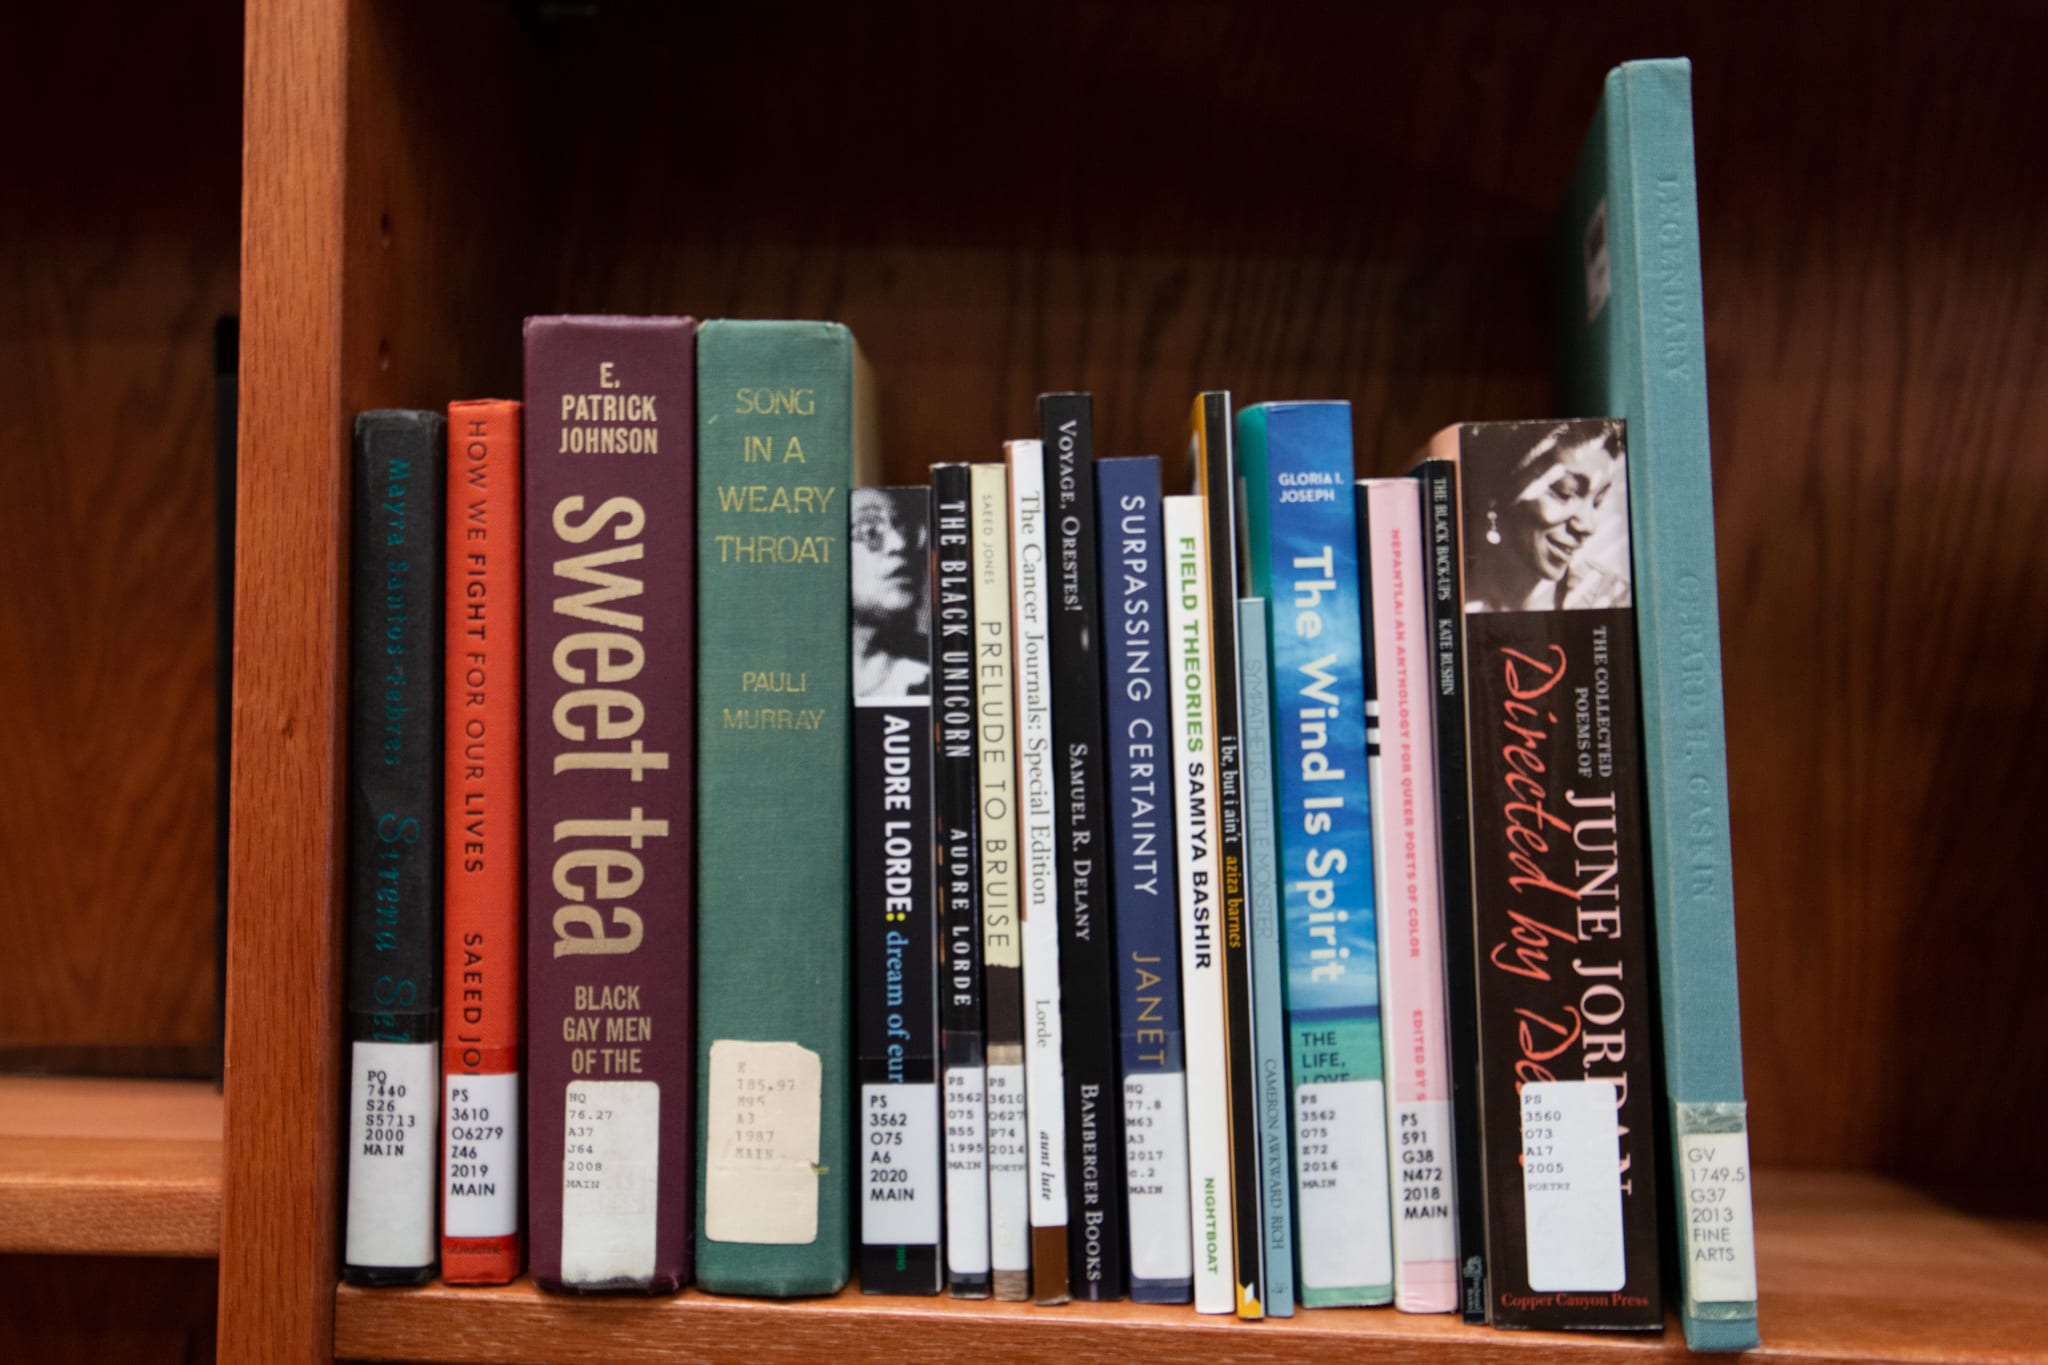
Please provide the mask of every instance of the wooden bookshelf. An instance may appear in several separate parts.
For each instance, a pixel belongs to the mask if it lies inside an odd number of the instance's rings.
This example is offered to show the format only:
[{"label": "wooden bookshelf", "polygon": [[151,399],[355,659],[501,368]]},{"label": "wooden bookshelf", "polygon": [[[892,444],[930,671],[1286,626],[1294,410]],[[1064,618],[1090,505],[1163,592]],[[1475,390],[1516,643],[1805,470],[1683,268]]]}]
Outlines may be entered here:
[{"label": "wooden bookshelf", "polygon": [[[832,1298],[777,1305],[688,1292],[671,1299],[580,1299],[549,1296],[525,1280],[502,1289],[339,1290],[335,1306],[336,1353],[375,1359],[546,1365],[637,1365],[732,1358],[951,1362],[963,1359],[1123,1359],[1141,1355],[1209,1361],[1349,1365],[1361,1360],[1523,1362],[1684,1356],[1683,1338],[1674,1325],[1661,1336],[1506,1333],[1465,1326],[1447,1316],[1411,1316],[1388,1310],[1325,1310],[1255,1325],[1199,1315],[1191,1309],[1123,1304],[1056,1307],[954,1300],[863,1297],[856,1288]],[[1886,1179],[1864,1176],[1766,1172],[1758,1178],[1757,1220],[1764,1358],[1800,1361],[1980,1362],[2036,1360],[2048,1335],[2048,1252]]]},{"label": "wooden bookshelf", "polygon": [[211,1257],[218,1254],[222,1175],[222,1099],[207,1082],[0,1077],[0,1252]]},{"label": "wooden bookshelf", "polygon": [[2048,762],[2037,680],[2047,675],[2048,390],[2038,375],[2048,284],[2031,56],[2048,36],[2039,6],[1872,11],[1844,0],[1587,10],[1484,3],[1447,8],[1040,0],[1027,6],[710,7],[305,0],[248,4],[243,52],[241,491],[227,1118],[219,1300],[223,1361],[670,1359],[692,1354],[1106,1357],[1184,1351],[1290,1360],[1519,1358],[1676,1349],[1676,1341],[1505,1337],[1374,1313],[1244,1328],[1128,1306],[1041,1312],[857,1298],[782,1307],[708,1300],[571,1303],[506,1292],[337,1293],[347,428],[357,409],[517,391],[521,316],[575,310],[844,318],[881,376],[890,475],[915,479],[930,460],[992,454],[1044,386],[1095,389],[1103,451],[1172,450],[1192,391],[1350,398],[1366,467],[1396,464],[1442,422],[1546,410],[1550,363],[1542,264],[1549,217],[1608,65],[1681,51],[1694,57],[1737,894],[1753,1150],[1761,1166],[1853,1174],[1777,1176],[1763,1204],[1766,1351],[1809,1359],[1999,1358],[2044,1342],[2040,1224],[1952,1214],[1876,1174],[2033,1188],[2048,1180],[2048,1147],[1986,1134],[2034,1132],[2048,1108],[2014,1083],[2014,1060],[2048,1054],[2048,1011],[2031,1005],[2048,922],[2033,912],[2033,780]]},{"label": "wooden bookshelf", "polygon": [[0,1076],[0,1360],[205,1359],[217,1293],[222,1361],[674,1359],[699,1355],[1102,1358],[1190,1352],[1270,1361],[1526,1359],[1676,1351],[1676,1339],[1512,1337],[1385,1313],[1323,1314],[1254,1328],[1128,1305],[1046,1311],[858,1297],[782,1306],[706,1298],[572,1302],[511,1290],[337,1291],[346,429],[356,409],[517,390],[520,316],[572,309],[844,318],[876,362],[892,477],[995,450],[1044,386],[1095,389],[1103,451],[1171,450],[1192,391],[1350,398],[1365,464],[1386,467],[1450,418],[1528,416],[1549,404],[1542,238],[1605,68],[1632,55],[1694,57],[1746,1059],[1759,1180],[1765,1354],[1812,1360],[2020,1359],[2048,1342],[2048,1146],[2024,1140],[2048,1115],[2024,1068],[2048,1050],[2036,977],[2048,945],[2033,869],[2048,655],[2048,387],[2040,379],[2048,290],[2034,54],[2048,44],[2048,9],[2024,3],[1873,8],[1840,0],[1615,7],[1061,0],[974,7],[547,5],[524,0],[204,0],[120,10],[34,0],[7,21],[25,69],[0,98],[17,149],[0,246],[0,457],[10,518],[0,557],[16,598],[0,627],[0,1067],[194,1074],[209,1058],[213,1013],[211,323],[239,305],[244,320],[228,1097],[201,1083]]}]

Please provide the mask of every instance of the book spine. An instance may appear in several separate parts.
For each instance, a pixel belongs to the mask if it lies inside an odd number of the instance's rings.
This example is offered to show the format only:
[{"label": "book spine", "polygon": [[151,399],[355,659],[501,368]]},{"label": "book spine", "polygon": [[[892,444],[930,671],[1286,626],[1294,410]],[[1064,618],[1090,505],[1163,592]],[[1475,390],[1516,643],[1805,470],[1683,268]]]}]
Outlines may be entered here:
[{"label": "book spine", "polygon": [[450,1284],[508,1284],[523,1268],[520,1183],[523,913],[521,625],[521,406],[515,401],[456,402],[449,406],[446,540],[444,812],[445,976],[451,995],[443,1042],[442,1278]]},{"label": "book spine", "polygon": [[1233,444],[1229,393],[1215,390],[1197,396],[1191,412],[1190,456],[1205,509],[1208,556],[1216,833],[1224,965],[1224,1001],[1228,1067],[1237,1315],[1253,1320],[1265,1316],[1265,1223],[1259,1155],[1259,1124],[1253,1012],[1254,988],[1251,943],[1246,924],[1245,843],[1236,605],[1239,599],[1237,531],[1238,480]]},{"label": "book spine", "polygon": [[1272,604],[1269,638],[1273,678],[1275,743],[1294,1119],[1298,1302],[1311,1307],[1383,1303],[1392,1300],[1392,1263],[1367,761],[1364,673],[1349,413],[1342,403],[1295,403],[1253,407],[1241,419],[1254,590]]},{"label": "book spine", "polygon": [[1215,796],[1206,524],[1199,495],[1175,495],[1162,498],[1162,526],[1168,570],[1166,619],[1169,643],[1179,911],[1195,1306],[1203,1313],[1233,1313],[1237,1309],[1229,1114],[1227,1041],[1224,1016],[1224,961],[1217,921],[1218,871],[1214,806]]},{"label": "book spine", "polygon": [[942,1131],[938,1067],[937,968],[939,945],[934,907],[930,599],[926,584],[930,531],[930,488],[919,487],[851,489],[849,560],[854,703],[854,852],[857,1051],[861,1084],[855,1141],[861,1165],[861,1286],[864,1293],[935,1294],[941,1289]]},{"label": "book spine", "polygon": [[1283,967],[1278,851],[1276,842],[1267,603],[1259,597],[1239,601],[1240,693],[1244,719],[1244,781],[1247,845],[1246,881],[1253,968],[1260,1181],[1262,1190],[1267,1315],[1283,1317],[1294,1315],[1293,1234]]},{"label": "book spine", "polygon": [[986,1131],[993,1297],[1017,1302],[1030,1298],[1030,1173],[1026,1153],[1023,952],[1019,913],[1015,715],[1013,697],[1014,652],[1011,629],[1009,501],[1007,472],[998,464],[971,465],[973,580],[980,859],[987,1054]]},{"label": "book spine", "polygon": [[1661,1013],[1661,1078],[1673,1145],[1671,1204],[1678,1219],[1683,1326],[1694,1350],[1738,1350],[1758,1345],[1755,1258],[1741,1044],[1717,584],[1690,63],[1674,59],[1626,63],[1612,70],[1557,222],[1555,253],[1563,411],[1621,416],[1636,455],[1629,474],[1642,704],[1643,757],[1651,847],[1664,852],[1648,868]]},{"label": "book spine", "polygon": [[1159,461],[1154,457],[1102,460],[1095,465],[1098,516],[1110,839],[1124,1129],[1130,1297],[1142,1303],[1187,1303],[1193,1290],[1187,1133],[1173,823],[1170,721],[1165,684],[1166,636]]},{"label": "book spine", "polygon": [[1071,1287],[1076,1298],[1097,1301],[1121,1298],[1124,1278],[1123,1137],[1119,1096],[1115,966],[1107,831],[1095,496],[1091,403],[1086,393],[1061,393],[1040,397],[1049,561],[1052,566],[1048,629],[1053,686],[1053,751],[1062,916],[1060,951],[1067,1110],[1068,1228]]},{"label": "book spine", "polygon": [[697,1280],[710,1292],[782,1297],[837,1292],[851,1274],[853,1163],[851,1081],[851,703],[848,544],[849,488],[872,478],[880,454],[865,438],[870,408],[852,335],[832,323],[713,321],[698,339],[700,648],[698,673],[699,827],[699,1107]]},{"label": "book spine", "polygon": [[990,1294],[989,1190],[987,1164],[986,1064],[984,1038],[977,795],[971,474],[968,465],[948,462],[932,470],[933,542],[932,614],[936,668],[933,689],[935,737],[934,768],[938,919],[942,942],[940,1011],[945,1137],[946,1269],[949,1291],[958,1298],[984,1298]]},{"label": "book spine", "polygon": [[694,476],[693,322],[676,318],[536,317],[525,326],[525,674],[529,1253],[533,1276],[545,1288],[578,1292],[674,1292],[690,1275],[691,1186],[685,1162],[695,1143],[689,1096],[693,1062],[692,713]]},{"label": "book spine", "polygon": [[1015,704],[1019,786],[1020,886],[1025,1038],[1027,1146],[1030,1175],[1033,1298],[1043,1305],[1068,1301],[1066,1130],[1063,1020],[1060,973],[1061,897],[1053,723],[1049,625],[1051,607],[1047,557],[1045,469],[1041,441],[1014,441],[1006,444],[1011,510],[1012,611],[1015,635]]},{"label": "book spine", "polygon": [[1455,1210],[1459,1194],[1454,1181],[1437,833],[1437,801],[1431,740],[1430,663],[1425,605],[1426,566],[1419,487],[1411,479],[1378,479],[1357,484],[1360,563],[1366,567],[1366,635],[1377,718],[1372,798],[1384,1043],[1389,1090],[1388,1131],[1394,1198],[1395,1305],[1408,1313],[1452,1312],[1458,1307]]},{"label": "book spine", "polygon": [[1478,1015],[1493,1319],[1500,1327],[1660,1330],[1652,1002],[1647,957],[1634,623],[1629,598],[1625,459],[1618,422],[1592,420],[1569,423],[1490,423],[1458,428],[1475,922],[1480,950]]},{"label": "book spine", "polygon": [[1468,774],[1461,574],[1462,559],[1455,463],[1434,457],[1417,465],[1425,520],[1426,606],[1439,824],[1439,873],[1442,901],[1444,973],[1452,1111],[1453,1188],[1461,1194],[1455,1207],[1460,1313],[1467,1323],[1484,1323],[1491,1317],[1485,1217],[1488,1198],[1481,1138],[1477,996],[1478,961],[1472,903],[1471,827],[1466,798]]},{"label": "book spine", "polygon": [[348,1010],[350,1053],[344,1279],[366,1285],[416,1284],[432,1277],[436,1256],[435,1184],[439,1086],[441,865],[441,696],[442,515],[445,425],[438,413],[371,410],[358,416],[354,430],[350,660]]}]

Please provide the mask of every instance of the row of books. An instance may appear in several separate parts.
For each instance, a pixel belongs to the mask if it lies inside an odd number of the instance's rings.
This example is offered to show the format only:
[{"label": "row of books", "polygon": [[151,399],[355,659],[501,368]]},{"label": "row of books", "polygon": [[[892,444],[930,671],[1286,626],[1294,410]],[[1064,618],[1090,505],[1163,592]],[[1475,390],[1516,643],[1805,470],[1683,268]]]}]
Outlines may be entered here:
[{"label": "row of books", "polygon": [[[1658,423],[1618,381],[1591,390],[1617,418],[1453,428],[1408,477],[1357,483],[1345,406],[1196,399],[1188,463],[1094,458],[1088,396],[1046,395],[1037,440],[1010,442],[1002,464],[935,466],[929,486],[880,489],[865,364],[842,326],[562,316],[527,322],[525,399],[363,415],[357,423],[352,614],[350,1053],[346,1274],[363,1283],[501,1283],[527,1266],[548,1289],[817,1294],[843,1286],[856,1253],[866,1291],[1153,1299],[1249,1317],[1380,1301],[1516,1326],[1661,1327],[1660,1186],[1675,1186],[1685,1327],[1696,1346],[1753,1343],[1755,1297],[1738,1061],[1733,1101],[1680,1103],[1687,1049],[1735,1044],[1730,914],[1707,886],[1726,828],[1663,809],[1720,777],[1710,507],[1683,507],[1688,480],[1705,493],[1704,439],[1653,478]],[[1626,359],[1620,328],[1644,326],[1642,283],[1604,264],[1590,353]],[[1664,1095],[1653,1065],[1648,905],[1658,917]],[[1622,233],[1607,182],[1570,254]],[[1613,182],[1605,125],[1625,108],[1611,89],[1587,156]],[[1682,63],[1614,75],[1684,97]],[[1704,934],[1725,940],[1696,960],[1672,955]]]}]

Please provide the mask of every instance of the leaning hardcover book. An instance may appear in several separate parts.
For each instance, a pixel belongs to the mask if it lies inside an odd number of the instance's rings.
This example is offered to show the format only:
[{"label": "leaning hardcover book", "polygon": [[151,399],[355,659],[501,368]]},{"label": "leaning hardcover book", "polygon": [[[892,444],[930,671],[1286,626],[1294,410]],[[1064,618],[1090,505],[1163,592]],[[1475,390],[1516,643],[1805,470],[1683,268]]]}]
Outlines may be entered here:
[{"label": "leaning hardcover book", "polygon": [[941,1289],[942,1140],[939,1086],[932,785],[930,602],[926,589],[931,489],[918,486],[851,489],[849,548],[853,698],[855,997],[859,1081],[855,1143],[860,1165],[860,1282],[864,1293],[935,1294]]},{"label": "leaning hardcover book", "polygon": [[691,1270],[693,1017],[692,770],[694,323],[687,318],[531,317],[525,325],[525,665],[529,1259],[541,1287],[570,1292],[674,1292]]},{"label": "leaning hardcover book", "polygon": [[350,1069],[343,1272],[350,1284],[411,1285],[431,1279],[436,1258],[436,1178],[441,1000],[442,553],[445,423],[437,412],[383,410],[360,413],[354,427],[350,621],[348,1024]]},{"label": "leaning hardcover book", "polygon": [[848,329],[830,322],[717,320],[701,327],[697,351],[698,782],[698,1017],[697,1283],[710,1292],[783,1297],[837,1292],[849,1278],[854,1229],[852,1112],[851,677],[848,491],[879,480],[867,368]]},{"label": "leaning hardcover book", "polygon": [[448,412],[448,467],[444,782],[445,896],[444,970],[449,1002],[443,1029],[442,1278],[449,1284],[503,1284],[522,1269],[520,1140],[524,1126],[520,1078],[523,1019],[523,893],[521,629],[521,404],[510,399],[451,402]]},{"label": "leaning hardcover book", "polygon": [[991,1293],[985,1047],[977,805],[978,798],[971,471],[965,463],[935,464],[931,477],[933,529],[931,615],[933,633],[934,799],[937,916],[941,938],[940,993],[941,1059],[945,1130],[945,1257],[948,1289],[955,1297],[984,1298]]},{"label": "leaning hardcover book", "polygon": [[1656,1026],[1649,973],[1626,456],[1620,423],[1592,419],[1572,422],[1481,423],[1447,429],[1432,441],[1428,454],[1456,462],[1461,532],[1474,919],[1477,936],[1481,1114],[1492,1322],[1517,1329],[1661,1329],[1653,1055]]},{"label": "leaning hardcover book", "polygon": [[1427,608],[1427,552],[1422,527],[1421,487],[1411,478],[1361,480],[1356,487],[1360,562],[1364,571],[1369,673],[1376,711],[1372,798],[1384,1049],[1390,1098],[1387,1119],[1393,1198],[1395,1303],[1403,1312],[1455,1312],[1459,1303],[1452,1124],[1438,842],[1438,800],[1432,740],[1433,698]]},{"label": "leaning hardcover book", "polygon": [[1737,979],[1700,262],[1688,61],[1629,62],[1611,71],[1555,227],[1553,255],[1563,410],[1625,419],[1631,455],[1629,491],[1650,857],[1648,872],[1659,976],[1663,1098],[1672,1141],[1671,1199],[1679,1225],[1681,1311],[1687,1342],[1695,1350],[1740,1350],[1758,1345],[1756,1274]]},{"label": "leaning hardcover book", "polygon": [[1308,402],[1260,404],[1238,414],[1238,446],[1244,472],[1250,590],[1268,601],[1275,762],[1294,1128],[1298,1303],[1312,1307],[1386,1303],[1393,1297],[1393,1281],[1366,741],[1364,670],[1348,403]]},{"label": "leaning hardcover book", "polygon": [[1117,976],[1130,1295],[1137,1302],[1187,1303],[1192,1292],[1186,1081],[1183,1053],[1172,762],[1166,676],[1168,664],[1159,459],[1127,456],[1095,464],[1100,565],[1109,822]]}]

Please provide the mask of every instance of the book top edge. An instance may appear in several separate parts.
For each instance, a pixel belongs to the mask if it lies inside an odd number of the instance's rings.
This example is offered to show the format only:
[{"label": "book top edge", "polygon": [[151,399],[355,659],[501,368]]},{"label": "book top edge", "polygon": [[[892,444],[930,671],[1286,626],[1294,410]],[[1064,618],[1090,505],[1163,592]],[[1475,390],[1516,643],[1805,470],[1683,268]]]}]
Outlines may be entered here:
[{"label": "book top edge", "polygon": [[1255,412],[1283,412],[1306,409],[1342,408],[1348,410],[1351,405],[1348,399],[1296,399],[1267,401],[1248,405],[1239,410],[1239,415]]},{"label": "book top edge", "polygon": [[701,325],[692,317],[684,315],[570,314],[529,315],[524,320],[522,329],[526,332],[558,326],[598,326],[627,329],[648,328],[669,328],[679,325],[694,327]]},{"label": "book top edge", "polygon": [[428,426],[445,420],[443,412],[439,410],[417,409],[368,409],[358,413],[355,420],[355,428],[359,431],[367,427],[392,426]]}]

